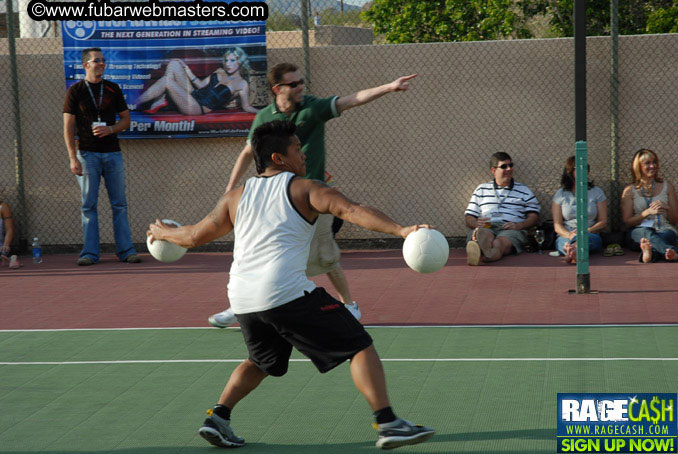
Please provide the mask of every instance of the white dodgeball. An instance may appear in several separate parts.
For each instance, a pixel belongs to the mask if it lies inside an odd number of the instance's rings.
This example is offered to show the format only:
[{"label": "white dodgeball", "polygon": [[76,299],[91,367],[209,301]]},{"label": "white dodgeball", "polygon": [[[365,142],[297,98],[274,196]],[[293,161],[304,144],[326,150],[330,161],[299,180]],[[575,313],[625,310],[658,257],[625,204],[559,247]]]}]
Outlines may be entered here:
[{"label": "white dodgeball", "polygon": [[415,271],[422,273],[432,273],[441,269],[447,262],[449,255],[449,246],[445,237],[437,230],[425,228],[421,228],[408,235],[403,244],[403,256],[408,266]]},{"label": "white dodgeball", "polygon": [[[179,246],[167,241],[155,239],[152,244],[150,241],[150,235],[147,239],[147,247],[151,255],[160,262],[169,263],[176,261],[183,257],[187,250],[186,248]],[[163,219],[162,222],[169,225],[173,225],[180,228],[182,226],[174,220],[167,219]]]}]

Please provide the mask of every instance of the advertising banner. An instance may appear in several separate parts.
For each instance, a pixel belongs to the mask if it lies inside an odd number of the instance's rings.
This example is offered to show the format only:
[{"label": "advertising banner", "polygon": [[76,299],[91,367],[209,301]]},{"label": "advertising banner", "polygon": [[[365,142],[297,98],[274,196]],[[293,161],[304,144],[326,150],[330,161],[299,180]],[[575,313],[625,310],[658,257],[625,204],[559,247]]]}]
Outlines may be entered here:
[{"label": "advertising banner", "polygon": [[557,453],[575,452],[598,453],[676,453],[678,449],[678,413],[676,393],[585,394],[569,394],[559,393],[557,397]]}]

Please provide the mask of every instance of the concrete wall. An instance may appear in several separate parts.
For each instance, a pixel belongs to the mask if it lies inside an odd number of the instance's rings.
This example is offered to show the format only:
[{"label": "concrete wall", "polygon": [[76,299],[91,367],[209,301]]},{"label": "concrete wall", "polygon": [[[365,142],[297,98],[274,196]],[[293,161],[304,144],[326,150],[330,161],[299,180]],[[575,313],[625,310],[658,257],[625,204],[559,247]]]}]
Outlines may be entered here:
[{"label": "concrete wall", "polygon": [[[317,96],[342,95],[391,81],[402,74],[419,73],[409,92],[391,94],[368,105],[351,110],[327,124],[328,169],[341,189],[354,199],[376,205],[402,223],[425,222],[435,224],[446,236],[464,237],[463,212],[474,186],[489,179],[488,158],[495,151],[509,151],[516,163],[516,178],[534,189],[544,209],[543,219],[550,219],[551,196],[557,189],[563,162],[574,150],[573,41],[569,39],[396,45],[357,45],[315,47],[311,49],[312,90]],[[68,168],[67,152],[63,143],[61,109],[64,93],[62,57],[59,40],[18,40],[20,104],[27,204],[26,236],[39,235],[45,244],[80,244],[79,189]],[[238,154],[244,145],[244,139],[156,140],[122,141],[127,169],[128,195],[134,242],[143,242],[146,225],[157,217],[170,217],[182,223],[193,223],[209,212],[221,195]],[[678,80],[674,75],[678,60],[678,35],[622,36],[620,46],[620,161],[625,183],[631,154],[640,146],[656,149],[662,159],[662,171],[670,180],[677,181],[678,161],[676,154]],[[610,38],[588,38],[588,142],[593,179],[610,194]],[[9,84],[0,85],[0,110],[7,120],[0,126],[0,191],[14,203],[14,138]],[[269,48],[269,65],[284,61],[303,62],[300,48]],[[108,200],[102,187],[100,214],[103,242],[113,242]],[[382,236],[348,225],[339,238],[373,238]],[[0,54],[0,76],[9,81],[8,57]]]},{"label": "concrete wall", "polygon": [[[313,47],[320,46],[353,45],[368,45],[373,43],[374,36],[371,28],[351,27],[327,25],[321,25],[309,30],[309,46]],[[269,49],[302,47],[302,32],[299,30],[295,31],[285,31],[271,32],[267,33],[267,48]]]}]

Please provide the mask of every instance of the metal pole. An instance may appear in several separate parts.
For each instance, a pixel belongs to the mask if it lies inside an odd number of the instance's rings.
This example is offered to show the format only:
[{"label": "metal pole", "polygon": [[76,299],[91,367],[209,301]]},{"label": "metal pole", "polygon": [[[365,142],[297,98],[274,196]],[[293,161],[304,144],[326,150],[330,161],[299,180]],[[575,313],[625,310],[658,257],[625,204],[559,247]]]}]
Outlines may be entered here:
[{"label": "metal pole", "polygon": [[304,74],[305,86],[307,91],[311,90],[310,56],[309,35],[309,13],[308,0],[301,0],[301,9],[302,31],[302,48],[304,64]]},{"label": "metal pole", "polygon": [[575,92],[575,141],[587,141],[586,104],[586,0],[575,0],[574,13],[574,35],[575,57],[575,78],[574,82]]},{"label": "metal pole", "polygon": [[588,172],[587,143],[584,141],[577,141],[575,147],[576,176],[577,224],[576,240],[577,250],[577,293],[590,293],[589,257],[588,207]]},{"label": "metal pole", "polygon": [[[586,117],[587,110],[586,99],[586,0],[575,0],[574,11],[574,29],[575,65],[574,69],[575,105],[575,133],[576,151],[580,156],[583,152],[583,162],[587,162],[586,153],[587,128]],[[587,186],[588,178],[586,169],[582,172],[577,168],[576,182],[577,194],[577,264],[576,293],[590,293],[590,277],[588,267],[588,217],[579,215],[580,211],[587,212],[588,208]],[[581,158],[577,157],[577,165]]]},{"label": "metal pole", "polygon": [[27,231],[27,223],[24,182],[23,165],[22,134],[19,99],[18,73],[17,66],[16,45],[15,41],[16,31],[12,0],[7,0],[7,22],[11,84],[15,138],[14,142],[16,190],[17,194],[17,203],[14,216],[17,221],[16,228],[18,235],[19,249],[22,253],[28,249]]},{"label": "metal pole", "polygon": [[611,227],[613,232],[620,231],[620,220],[621,216],[620,209],[619,168],[618,156],[619,150],[619,135],[618,131],[619,117],[619,90],[618,67],[619,22],[618,19],[618,0],[611,0],[611,64],[610,87],[611,119],[611,141],[610,164],[610,178],[611,202],[610,206],[611,216]]}]

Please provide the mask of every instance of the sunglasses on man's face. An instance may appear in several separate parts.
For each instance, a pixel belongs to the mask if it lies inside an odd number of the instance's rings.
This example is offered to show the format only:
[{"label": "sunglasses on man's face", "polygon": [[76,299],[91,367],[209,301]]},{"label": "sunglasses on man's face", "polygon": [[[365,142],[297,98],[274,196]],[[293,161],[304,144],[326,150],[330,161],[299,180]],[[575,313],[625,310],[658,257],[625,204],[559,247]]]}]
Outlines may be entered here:
[{"label": "sunglasses on man's face", "polygon": [[301,79],[300,80],[288,83],[280,83],[276,85],[279,85],[288,86],[291,88],[295,88],[300,85],[303,85],[305,80]]},{"label": "sunglasses on man's face", "polygon": [[499,169],[506,170],[514,167],[514,163],[510,163],[506,164],[503,164],[499,166],[494,167]]},{"label": "sunglasses on man's face", "polygon": [[88,60],[89,63],[94,63],[98,64],[102,63],[106,63],[106,59],[104,58],[95,58],[97,59]]}]

